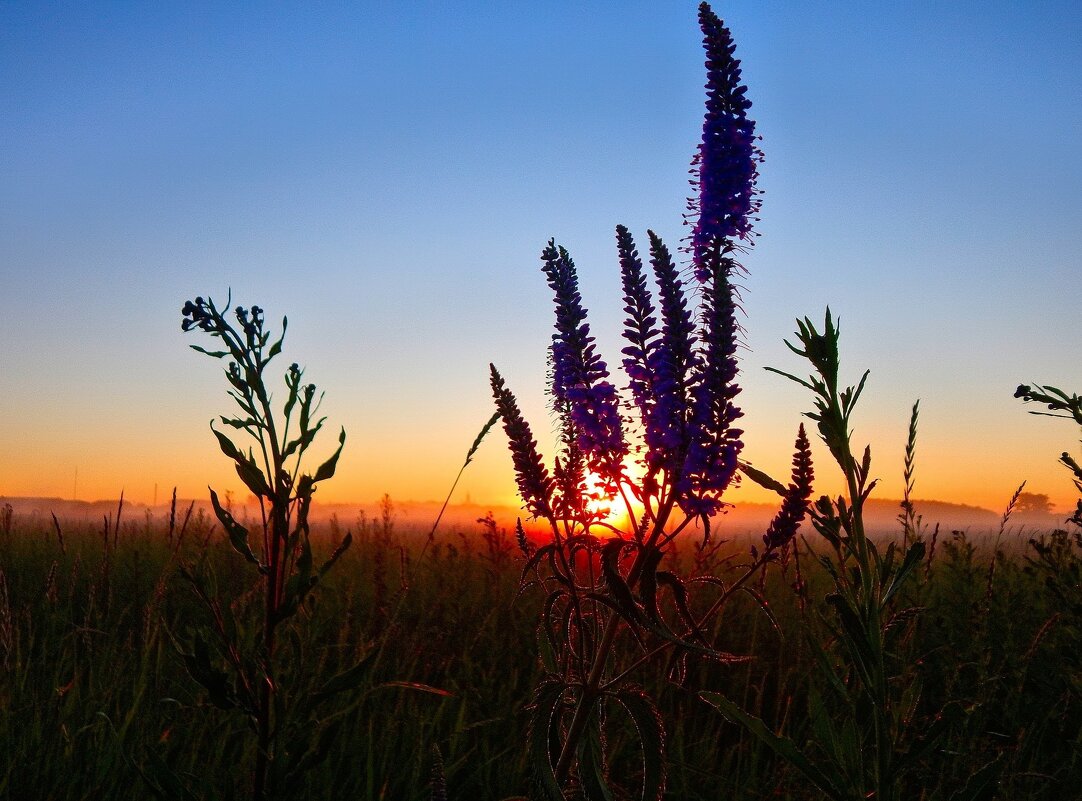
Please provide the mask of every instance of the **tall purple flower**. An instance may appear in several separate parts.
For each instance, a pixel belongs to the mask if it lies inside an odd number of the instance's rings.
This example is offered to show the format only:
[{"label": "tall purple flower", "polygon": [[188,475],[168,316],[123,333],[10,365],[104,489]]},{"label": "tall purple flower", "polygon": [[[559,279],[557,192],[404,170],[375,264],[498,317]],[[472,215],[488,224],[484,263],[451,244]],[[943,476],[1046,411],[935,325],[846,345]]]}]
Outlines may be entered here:
[{"label": "tall purple flower", "polygon": [[697,216],[691,239],[691,247],[697,276],[701,281],[709,278],[703,258],[708,250],[728,251],[734,239],[750,240],[753,219],[760,206],[756,185],[761,154],[755,144],[755,123],[746,116],[751,103],[745,96],[746,88],[741,82],[740,61],[734,57],[735,47],[729,30],[704,1],[699,8],[699,20],[706,52],[707,96],[702,140],[693,163],[693,183],[698,195],[689,201],[690,216]]},{"label": "tall purple flower", "polygon": [[738,370],[735,353],[737,340],[736,305],[729,279],[728,259],[715,250],[707,253],[704,265],[709,270],[703,296],[700,369],[692,393],[691,417],[688,428],[689,445],[678,494],[681,505],[688,514],[715,514],[721,507],[721,496],[733,480],[742,446],[742,431],[732,426],[742,413],[733,402],[740,390],[735,381]]},{"label": "tall purple flower", "polygon": [[654,354],[659,345],[656,313],[641,260],[630,232],[623,226],[617,226],[617,241],[626,316],[624,323],[624,339],[629,343],[621,350],[624,355],[623,363],[634,405],[638,409],[643,428],[647,451],[646,460],[651,467],[659,464],[662,445],[657,434],[660,427],[656,420],[658,409],[655,369],[656,361]]},{"label": "tall purple flower", "polygon": [[622,472],[622,461],[628,450],[623,433],[617,391],[610,381],[607,367],[598,354],[586,320],[586,312],[582,305],[575,266],[567,251],[550,240],[542,255],[543,270],[553,291],[556,310],[556,331],[552,338],[552,354],[553,366],[552,391],[558,412],[569,417],[576,439],[576,443],[592,469],[608,482],[617,482]]},{"label": "tall purple flower", "polygon": [[680,470],[688,444],[687,424],[691,406],[693,384],[700,365],[695,343],[695,327],[686,300],[683,285],[668,248],[654,232],[650,231],[651,263],[657,284],[661,322],[660,336],[650,354],[650,367],[654,382],[654,406],[646,422],[646,439],[651,451],[671,475]]},{"label": "tall purple flower", "polygon": [[523,417],[513,394],[506,386],[505,381],[494,366],[490,364],[491,386],[497,409],[501,416],[512,454],[520,496],[532,516],[551,519],[553,515],[552,498],[554,483],[543,463],[530,427]]}]

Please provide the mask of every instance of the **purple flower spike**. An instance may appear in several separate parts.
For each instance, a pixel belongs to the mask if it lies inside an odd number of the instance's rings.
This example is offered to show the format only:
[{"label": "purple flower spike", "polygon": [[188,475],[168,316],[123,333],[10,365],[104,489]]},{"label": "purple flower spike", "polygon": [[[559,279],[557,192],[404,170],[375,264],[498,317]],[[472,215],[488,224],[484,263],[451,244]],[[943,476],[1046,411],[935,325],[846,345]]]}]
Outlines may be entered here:
[{"label": "purple flower spike", "polygon": [[699,499],[698,512],[710,514],[720,508],[720,497],[730,484],[736,471],[738,457],[743,445],[741,439],[742,431],[732,426],[742,413],[733,402],[740,389],[735,380],[738,372],[736,350],[738,332],[733,289],[728,279],[728,259],[711,250],[707,255],[706,265],[709,269],[709,280],[704,288],[701,368],[698,380],[693,389],[691,422],[689,428],[689,446],[684,469],[681,504],[694,495]]},{"label": "purple flower spike", "polygon": [[704,282],[708,277],[703,256],[710,250],[725,252],[731,249],[733,239],[750,240],[753,219],[760,206],[756,185],[761,154],[755,143],[755,123],[746,116],[751,103],[745,96],[746,87],[741,84],[740,61],[734,57],[735,47],[729,30],[704,1],[698,10],[706,56],[707,78],[707,98],[702,140],[693,163],[693,184],[698,194],[688,202],[691,216],[698,214],[693,230],[691,246],[697,277]]},{"label": "purple flower spike", "polygon": [[691,402],[691,387],[699,366],[699,358],[695,351],[695,329],[677,269],[667,248],[658,236],[650,231],[651,263],[657,283],[662,326],[660,337],[650,355],[655,394],[654,406],[645,422],[645,437],[651,452],[660,455],[663,465],[671,475],[682,467],[688,442],[686,426]]},{"label": "purple flower spike", "polygon": [[802,423],[799,428],[795,445],[796,449],[793,460],[792,481],[785,496],[780,510],[771,523],[763,538],[767,549],[781,548],[794,538],[807,512],[814,476],[809,443]]},{"label": "purple flower spike", "polygon": [[553,370],[552,389],[558,412],[568,416],[576,438],[576,443],[592,469],[608,482],[616,483],[622,474],[623,459],[627,452],[619,409],[619,399],[615,388],[608,380],[607,366],[597,353],[581,300],[575,266],[567,251],[550,240],[542,255],[544,272],[553,291],[556,308],[556,332],[553,336],[552,348]]},{"label": "purple flower spike", "polygon": [[553,515],[552,505],[553,481],[543,463],[529,425],[524,419],[513,394],[506,386],[504,380],[495,367],[490,364],[491,386],[498,411],[501,416],[512,454],[520,495],[532,516],[551,519]]},{"label": "purple flower spike", "polygon": [[624,338],[629,344],[621,350],[625,357],[622,362],[627,375],[634,404],[638,408],[650,449],[648,460],[653,462],[656,455],[650,441],[651,422],[656,409],[654,365],[654,352],[658,344],[655,311],[640,258],[633,239],[626,226],[617,226],[617,240],[625,307]]}]

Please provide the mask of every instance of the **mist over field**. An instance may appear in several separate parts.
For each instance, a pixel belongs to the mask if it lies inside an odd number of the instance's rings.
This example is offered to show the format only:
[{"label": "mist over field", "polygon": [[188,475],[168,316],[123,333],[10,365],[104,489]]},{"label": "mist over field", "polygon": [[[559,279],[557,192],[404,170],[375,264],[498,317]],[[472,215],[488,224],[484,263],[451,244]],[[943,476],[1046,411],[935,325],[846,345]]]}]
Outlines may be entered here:
[{"label": "mist over field", "polygon": [[[36,525],[51,525],[51,513],[65,522],[101,524],[103,517],[116,517],[118,500],[75,501],[52,498],[0,498],[0,505],[11,504],[15,513]],[[928,528],[938,524],[944,531],[964,528],[974,534],[996,533],[1003,513],[978,507],[935,500],[914,499],[916,511]],[[511,529],[520,517],[529,528],[528,513],[518,507],[487,504],[459,504],[448,505],[439,524],[438,533],[477,532],[477,519],[491,513],[501,526]],[[774,504],[744,503],[731,508],[712,522],[712,527],[724,536],[764,531],[777,510]],[[357,520],[378,521],[383,513],[380,501],[354,504],[336,503],[324,504],[314,501],[310,520],[323,526],[335,517],[343,530],[356,527]],[[392,497],[390,509],[396,526],[404,532],[429,533],[443,505],[439,502],[395,501]],[[865,507],[870,528],[879,535],[897,531],[900,500],[872,498]],[[167,518],[170,508],[168,504],[152,505],[126,502],[122,515],[127,528],[143,526],[149,513],[156,524]],[[1059,524],[1064,514],[1031,514],[1012,515],[1011,528],[1047,529]],[[237,516],[259,517],[258,507],[250,498],[248,504],[237,504]],[[194,501],[194,509],[212,516],[209,500],[199,499]],[[176,503],[182,514],[194,500],[179,498]]]}]

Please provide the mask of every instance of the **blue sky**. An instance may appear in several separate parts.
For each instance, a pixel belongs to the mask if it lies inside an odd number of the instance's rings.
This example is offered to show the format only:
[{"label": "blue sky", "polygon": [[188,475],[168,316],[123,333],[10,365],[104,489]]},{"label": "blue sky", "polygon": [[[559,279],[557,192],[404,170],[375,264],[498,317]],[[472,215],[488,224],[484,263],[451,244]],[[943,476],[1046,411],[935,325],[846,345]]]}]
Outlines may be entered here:
[{"label": "blue sky", "polygon": [[[216,365],[187,350],[178,309],[190,296],[212,294],[291,316],[287,351],[327,393],[325,411],[350,437],[338,477],[322,491],[327,499],[440,498],[490,407],[486,364],[498,363],[542,435],[549,425],[542,396],[551,307],[537,257],[550,236],[569,248],[578,264],[594,330],[611,364],[618,363],[620,308],[613,228],[626,223],[641,242],[651,227],[675,246],[681,237],[688,162],[700,134],[704,76],[694,3],[0,4],[0,371],[7,388],[0,403],[0,494],[71,495],[76,468],[82,497],[151,497],[154,482],[192,496],[234,482],[205,425],[226,403]],[[871,441],[886,495],[897,494],[909,406],[923,399],[917,493],[1001,508],[1021,479],[1066,504],[1072,489],[1053,461],[1077,439],[1067,425],[1028,416],[1011,394],[1018,382],[1040,381],[1078,390],[1082,256],[1082,6],[1076,3],[726,3],[714,7],[733,29],[764,151],[761,238],[746,259],[744,393],[749,458],[783,473],[805,395],[761,367],[803,368],[781,346],[797,315],[820,317],[826,303],[842,318],[844,365],[873,370],[856,439]],[[494,436],[463,484],[475,500],[505,501],[514,490],[509,457]]]}]

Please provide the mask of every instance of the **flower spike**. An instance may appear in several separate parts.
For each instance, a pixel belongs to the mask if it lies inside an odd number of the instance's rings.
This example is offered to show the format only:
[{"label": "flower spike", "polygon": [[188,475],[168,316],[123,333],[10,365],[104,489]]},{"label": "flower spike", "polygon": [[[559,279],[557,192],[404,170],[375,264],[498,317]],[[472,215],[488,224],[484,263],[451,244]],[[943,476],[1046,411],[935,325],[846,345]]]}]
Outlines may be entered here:
[{"label": "flower spike", "polygon": [[494,366],[490,364],[491,386],[498,411],[503,421],[504,428],[509,440],[520,494],[527,508],[534,517],[552,518],[552,503],[553,481],[544,465],[528,423],[524,419],[513,394],[506,386],[505,381]]},{"label": "flower spike", "polygon": [[771,523],[763,538],[767,549],[775,549],[783,547],[794,538],[808,510],[808,502],[811,496],[814,474],[809,443],[802,423],[799,427],[795,445],[796,449],[793,460],[792,480],[785,495],[781,508]]},{"label": "flower spike", "polygon": [[593,470],[606,481],[614,484],[620,480],[623,458],[627,452],[619,409],[619,401],[615,387],[611,384],[606,364],[597,353],[582,304],[575,265],[566,250],[550,240],[542,255],[543,270],[553,291],[556,308],[556,332],[552,338],[552,354],[553,366],[552,390],[557,412],[568,417],[579,448]]},{"label": "flower spike", "polygon": [[750,243],[752,223],[760,206],[756,184],[761,154],[756,145],[755,123],[746,116],[751,103],[746,97],[746,88],[741,82],[740,60],[734,58],[735,48],[731,32],[704,1],[699,8],[699,18],[706,55],[707,79],[707,97],[702,140],[693,162],[691,181],[697,196],[689,200],[689,216],[697,216],[691,239],[691,248],[697,277],[702,281],[708,280],[709,272],[704,262],[707,251],[726,253],[732,250],[734,238]]}]

